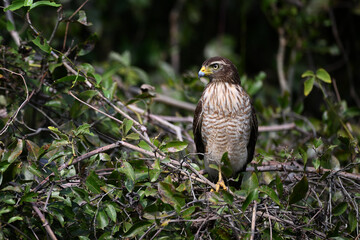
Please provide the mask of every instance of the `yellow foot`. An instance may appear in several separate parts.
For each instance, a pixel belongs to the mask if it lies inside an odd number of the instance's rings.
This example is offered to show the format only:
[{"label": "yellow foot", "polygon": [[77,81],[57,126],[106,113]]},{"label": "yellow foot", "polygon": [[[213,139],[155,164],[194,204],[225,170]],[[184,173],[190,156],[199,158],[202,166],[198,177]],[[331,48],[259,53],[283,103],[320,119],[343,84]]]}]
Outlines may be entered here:
[{"label": "yellow foot", "polygon": [[[215,190],[217,192],[219,192],[220,188],[221,186],[226,192],[227,188],[224,181],[223,181],[221,172],[219,170],[219,179],[216,185]],[[214,189],[210,190],[213,191],[213,190]]]}]

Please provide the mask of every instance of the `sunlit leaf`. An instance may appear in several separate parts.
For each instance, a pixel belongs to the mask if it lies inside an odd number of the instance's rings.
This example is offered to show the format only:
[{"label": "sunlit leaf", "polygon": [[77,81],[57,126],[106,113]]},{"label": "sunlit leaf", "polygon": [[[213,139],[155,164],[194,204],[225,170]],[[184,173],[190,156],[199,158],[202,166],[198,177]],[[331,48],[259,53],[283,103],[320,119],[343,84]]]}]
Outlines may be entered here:
[{"label": "sunlit leaf", "polygon": [[31,6],[33,4],[33,0],[24,0],[24,6]]},{"label": "sunlit leaf", "polygon": [[69,138],[66,134],[62,133],[59,129],[55,127],[49,126],[48,129],[52,131],[52,132],[56,134],[61,138],[65,140],[69,140]]},{"label": "sunlit leaf", "polygon": [[96,217],[97,223],[97,227],[98,227],[102,229],[103,229],[109,224],[109,220],[107,215],[105,211],[103,210],[99,210],[99,211]]},{"label": "sunlit leaf", "polygon": [[306,79],[304,83],[304,95],[307,96],[309,95],[313,88],[314,83],[315,81],[315,77],[311,77],[307,79]]},{"label": "sunlit leaf", "polygon": [[39,6],[46,6],[55,7],[59,7],[62,5],[51,1],[38,1],[34,3],[33,3],[30,8],[30,10]]},{"label": "sunlit leaf", "polygon": [[242,182],[241,189],[246,190],[248,193],[252,191],[258,187],[259,185],[258,179],[256,173],[253,172],[249,174],[245,174],[245,175],[242,180]]},{"label": "sunlit leaf", "polygon": [[48,44],[46,39],[42,39],[42,38],[38,36],[33,40],[31,41],[43,51],[47,53],[50,53],[51,52],[51,48]]},{"label": "sunlit leaf", "polygon": [[23,7],[24,5],[24,0],[14,0],[16,1],[12,1],[11,5],[7,6],[9,7],[4,8],[4,11],[14,11],[19,9]]},{"label": "sunlit leaf", "polygon": [[308,70],[301,75],[302,78],[309,77],[314,77],[315,75],[313,71],[309,70]]},{"label": "sunlit leaf", "polygon": [[166,143],[164,147],[163,145],[161,148],[164,152],[168,152],[173,153],[181,151],[185,149],[188,145],[188,143],[187,142],[179,141],[173,141]]},{"label": "sunlit leaf", "polygon": [[9,224],[16,221],[20,220],[21,222],[23,219],[23,217],[19,216],[14,216],[10,218],[7,223]]},{"label": "sunlit leaf", "polygon": [[319,69],[318,69],[316,73],[316,77],[322,81],[327,83],[331,83],[331,78],[329,74],[325,69],[321,68]]}]

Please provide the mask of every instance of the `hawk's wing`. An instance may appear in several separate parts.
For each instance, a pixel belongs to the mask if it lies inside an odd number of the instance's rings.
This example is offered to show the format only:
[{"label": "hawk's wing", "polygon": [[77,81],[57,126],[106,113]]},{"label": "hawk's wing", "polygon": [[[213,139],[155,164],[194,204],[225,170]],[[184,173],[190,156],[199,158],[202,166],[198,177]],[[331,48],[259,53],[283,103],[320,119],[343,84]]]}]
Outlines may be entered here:
[{"label": "hawk's wing", "polygon": [[253,105],[251,104],[252,105],[251,110],[252,111],[251,116],[250,123],[251,129],[249,141],[247,146],[248,156],[247,163],[250,163],[252,160],[254,155],[255,147],[258,135],[258,126],[257,117]]},{"label": "hawk's wing", "polygon": [[202,122],[202,100],[200,100],[195,110],[194,118],[193,123],[193,128],[194,140],[196,147],[198,153],[202,153],[197,156],[201,159],[203,159],[203,153],[205,152],[204,145],[202,138],[201,130]]}]

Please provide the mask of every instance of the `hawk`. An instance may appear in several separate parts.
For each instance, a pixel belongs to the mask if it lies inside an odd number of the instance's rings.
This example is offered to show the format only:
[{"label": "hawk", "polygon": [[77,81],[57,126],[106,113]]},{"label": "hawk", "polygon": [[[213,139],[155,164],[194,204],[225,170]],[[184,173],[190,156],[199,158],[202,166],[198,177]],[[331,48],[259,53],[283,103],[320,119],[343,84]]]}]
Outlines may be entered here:
[{"label": "hawk", "polygon": [[210,81],[205,88],[195,110],[193,126],[194,139],[197,151],[200,159],[204,159],[205,169],[210,179],[214,181],[218,176],[218,182],[216,186],[216,191],[218,191],[221,185],[226,190],[221,171],[218,171],[210,166],[212,163],[221,168],[221,161],[223,154],[227,152],[230,166],[232,170],[232,178],[236,179],[241,171],[245,170],[248,163],[252,160],[257,139],[258,133],[258,126],[256,114],[249,96],[242,87],[238,71],[234,64],[228,59],[221,57],[212,57],[204,62],[198,74],[199,77],[208,77]]}]

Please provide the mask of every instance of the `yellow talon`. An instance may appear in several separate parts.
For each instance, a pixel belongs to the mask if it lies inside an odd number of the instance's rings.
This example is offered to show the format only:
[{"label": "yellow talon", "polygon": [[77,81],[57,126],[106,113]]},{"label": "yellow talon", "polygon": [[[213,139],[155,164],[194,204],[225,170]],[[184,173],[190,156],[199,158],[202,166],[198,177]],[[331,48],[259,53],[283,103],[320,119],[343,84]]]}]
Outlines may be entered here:
[{"label": "yellow talon", "polygon": [[[215,191],[218,192],[219,192],[220,188],[221,186],[226,192],[227,188],[223,179],[222,180],[222,175],[220,170],[219,173],[219,179],[216,185]],[[214,189],[210,190],[213,191],[213,190]]]}]

